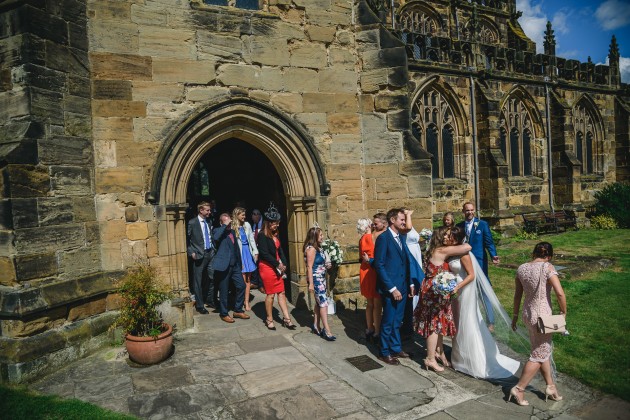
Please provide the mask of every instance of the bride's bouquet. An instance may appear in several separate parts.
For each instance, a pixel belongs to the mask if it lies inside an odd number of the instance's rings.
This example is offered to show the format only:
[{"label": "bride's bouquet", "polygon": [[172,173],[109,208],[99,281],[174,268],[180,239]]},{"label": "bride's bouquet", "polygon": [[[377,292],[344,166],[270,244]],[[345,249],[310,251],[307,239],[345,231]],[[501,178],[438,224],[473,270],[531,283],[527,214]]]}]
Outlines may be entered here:
[{"label": "bride's bouquet", "polygon": [[433,231],[427,228],[423,228],[419,233],[420,238],[425,244],[425,250],[427,250],[428,249],[429,243],[433,233]]},{"label": "bride's bouquet", "polygon": [[442,271],[435,276],[432,281],[432,288],[435,293],[440,295],[447,298],[450,294],[450,297],[455,298],[457,294],[452,294],[457,284],[456,276],[449,271]]}]

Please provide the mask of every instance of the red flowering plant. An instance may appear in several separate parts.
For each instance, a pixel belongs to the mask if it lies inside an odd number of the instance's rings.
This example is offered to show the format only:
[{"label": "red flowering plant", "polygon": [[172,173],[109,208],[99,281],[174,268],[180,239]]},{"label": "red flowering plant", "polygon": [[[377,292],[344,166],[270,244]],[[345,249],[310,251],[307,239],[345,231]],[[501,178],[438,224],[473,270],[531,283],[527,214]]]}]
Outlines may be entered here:
[{"label": "red flowering plant", "polygon": [[156,307],[171,298],[171,294],[166,287],[158,282],[154,268],[143,264],[129,270],[117,283],[117,291],[121,298],[120,314],[113,326],[122,328],[125,334],[141,337],[156,337],[164,331],[163,318]]}]

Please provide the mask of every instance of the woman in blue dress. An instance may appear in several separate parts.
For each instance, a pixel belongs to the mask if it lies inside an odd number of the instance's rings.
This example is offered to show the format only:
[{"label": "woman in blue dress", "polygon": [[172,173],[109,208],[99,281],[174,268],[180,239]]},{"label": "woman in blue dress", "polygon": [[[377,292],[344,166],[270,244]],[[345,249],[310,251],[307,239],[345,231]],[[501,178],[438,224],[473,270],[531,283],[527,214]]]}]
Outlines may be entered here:
[{"label": "woman in blue dress", "polygon": [[248,311],[251,309],[249,305],[250,296],[251,278],[252,273],[256,270],[256,265],[258,257],[258,251],[251,226],[246,220],[246,210],[241,207],[237,207],[233,210],[232,225],[233,232],[238,232],[237,239],[241,254],[242,268],[243,277],[246,285],[245,296],[245,310]]},{"label": "woman in blue dress", "polygon": [[[323,236],[322,230],[317,226],[311,228],[308,232],[303,248],[306,264],[307,281],[310,292],[313,293],[315,302],[314,311],[314,322],[312,327],[312,331],[328,341],[333,341],[337,338],[331,333],[327,317],[327,307],[328,305],[326,283],[326,270],[330,268],[331,264],[322,248]],[[320,330],[320,320],[324,328]]]}]

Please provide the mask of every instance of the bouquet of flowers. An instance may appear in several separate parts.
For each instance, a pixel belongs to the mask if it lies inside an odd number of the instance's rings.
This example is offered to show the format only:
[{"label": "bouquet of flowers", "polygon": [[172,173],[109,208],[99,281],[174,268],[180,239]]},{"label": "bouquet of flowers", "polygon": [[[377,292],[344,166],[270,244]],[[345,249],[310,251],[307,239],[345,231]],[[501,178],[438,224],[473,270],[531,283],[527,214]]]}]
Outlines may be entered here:
[{"label": "bouquet of flowers", "polygon": [[425,250],[428,250],[430,240],[432,236],[433,232],[432,230],[427,228],[423,228],[419,233],[420,238],[425,244]]},{"label": "bouquet of flowers", "polygon": [[457,284],[456,278],[454,274],[449,271],[442,271],[435,276],[432,281],[432,288],[434,292],[444,297],[451,295],[451,297],[457,297],[452,294]]},{"label": "bouquet of flowers", "polygon": [[332,263],[339,264],[343,262],[343,253],[338,242],[330,239],[326,239],[322,244],[322,247]]}]

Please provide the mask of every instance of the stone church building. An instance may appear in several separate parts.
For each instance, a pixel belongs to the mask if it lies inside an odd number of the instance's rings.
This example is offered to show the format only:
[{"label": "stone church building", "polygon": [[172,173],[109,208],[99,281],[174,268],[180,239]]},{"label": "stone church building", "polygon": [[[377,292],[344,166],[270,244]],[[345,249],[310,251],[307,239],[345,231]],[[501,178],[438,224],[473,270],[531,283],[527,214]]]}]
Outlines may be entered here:
[{"label": "stone church building", "polygon": [[609,46],[609,66],[557,57],[552,27],[547,27],[543,55],[520,28],[515,0],[367,0],[0,0],[0,376],[3,381],[26,381],[102,346],[117,306],[112,284],[128,267],[147,261],[174,290],[178,327],[191,323],[185,234],[186,217],[200,200],[215,199],[220,212],[229,210],[236,204],[263,209],[273,200],[284,215],[281,229],[291,265],[287,290],[294,304],[309,305],[301,246],[308,228],[316,221],[345,248],[347,261],[338,268],[335,292],[338,299],[355,298],[358,288],[356,220],[398,205],[413,208],[416,227],[427,227],[445,211],[458,211],[470,199],[498,231],[516,230],[521,212],[557,208],[582,209],[605,184],[629,179],[630,88],[620,83],[619,50],[614,37]]}]

